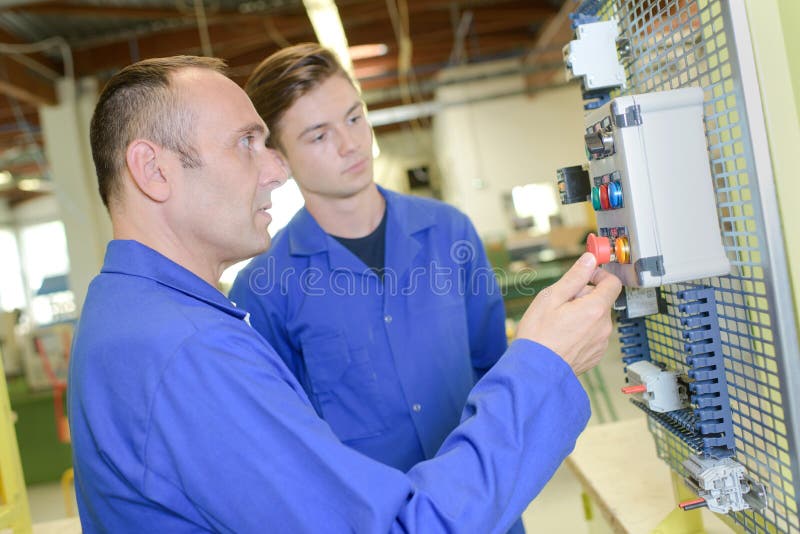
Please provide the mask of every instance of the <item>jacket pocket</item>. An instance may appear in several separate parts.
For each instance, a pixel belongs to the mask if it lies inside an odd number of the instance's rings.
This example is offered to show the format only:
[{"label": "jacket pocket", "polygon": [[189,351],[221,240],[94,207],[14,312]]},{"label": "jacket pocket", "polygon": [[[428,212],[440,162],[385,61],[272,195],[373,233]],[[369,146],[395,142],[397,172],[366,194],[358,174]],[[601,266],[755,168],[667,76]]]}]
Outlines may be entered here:
[{"label": "jacket pocket", "polygon": [[316,398],[323,417],[341,441],[354,440],[378,435],[386,429],[384,419],[383,403],[380,394],[377,377],[366,349],[354,349],[349,347],[343,334],[328,334],[300,340],[312,395]]}]

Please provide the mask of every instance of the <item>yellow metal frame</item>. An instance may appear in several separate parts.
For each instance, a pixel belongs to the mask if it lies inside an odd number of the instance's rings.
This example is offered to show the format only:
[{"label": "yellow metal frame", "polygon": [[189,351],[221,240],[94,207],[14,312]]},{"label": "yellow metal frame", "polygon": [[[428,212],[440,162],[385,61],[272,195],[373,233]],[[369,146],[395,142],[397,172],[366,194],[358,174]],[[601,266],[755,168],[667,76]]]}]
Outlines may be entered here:
[{"label": "yellow metal frame", "polygon": [[0,359],[0,529],[10,529],[16,534],[26,534],[32,532],[32,524],[14,424],[15,418],[11,410],[4,370]]}]

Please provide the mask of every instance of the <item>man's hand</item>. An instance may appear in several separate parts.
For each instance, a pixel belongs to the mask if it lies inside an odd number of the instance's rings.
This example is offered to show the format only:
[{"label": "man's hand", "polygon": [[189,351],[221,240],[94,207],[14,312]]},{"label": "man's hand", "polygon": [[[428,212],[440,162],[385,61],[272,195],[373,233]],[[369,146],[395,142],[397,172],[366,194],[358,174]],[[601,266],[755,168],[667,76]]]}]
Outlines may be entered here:
[{"label": "man's hand", "polygon": [[539,293],[525,313],[518,326],[517,337],[531,340],[540,343],[560,355],[572,368],[577,376],[596,365],[606,350],[612,329],[610,310],[621,289],[621,283],[614,275],[596,268],[596,260],[592,254],[586,252],[559,281]]}]

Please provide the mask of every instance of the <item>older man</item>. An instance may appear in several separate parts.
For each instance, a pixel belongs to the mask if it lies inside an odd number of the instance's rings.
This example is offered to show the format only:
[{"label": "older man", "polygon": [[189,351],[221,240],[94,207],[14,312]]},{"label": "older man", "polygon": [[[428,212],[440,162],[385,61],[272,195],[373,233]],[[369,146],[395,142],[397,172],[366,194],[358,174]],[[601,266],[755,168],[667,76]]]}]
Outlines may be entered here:
[{"label": "older man", "polygon": [[225,266],[263,251],[268,245],[270,192],[285,180],[284,168],[265,143],[269,133],[244,92],[221,73],[221,62],[189,56],[142,61],[118,73],[102,92],[91,125],[92,148],[101,194],[111,214],[115,239],[109,244],[103,270],[91,284],[77,331],[71,364],[69,403],[79,509],[85,531],[376,532],[398,531],[501,532],[507,529],[572,448],[589,415],[588,400],[575,376],[597,363],[611,332],[608,310],[620,289],[618,280],[597,270],[588,254],[532,305],[521,322],[518,338],[469,395],[461,424],[449,435],[434,458],[402,472],[365,457],[342,444],[314,410],[304,390],[269,344],[247,324],[247,317],[214,287]]}]

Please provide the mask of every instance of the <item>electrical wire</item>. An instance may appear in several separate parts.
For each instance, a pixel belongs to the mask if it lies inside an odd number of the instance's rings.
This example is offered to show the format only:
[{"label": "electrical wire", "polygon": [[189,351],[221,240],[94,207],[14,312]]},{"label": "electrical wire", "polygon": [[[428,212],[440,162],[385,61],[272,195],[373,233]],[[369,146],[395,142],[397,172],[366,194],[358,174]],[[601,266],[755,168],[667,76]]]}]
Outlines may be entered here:
[{"label": "electrical wire", "polygon": [[[213,49],[209,33],[209,29],[204,0],[193,0],[193,12],[196,19],[200,40],[202,54],[207,57],[213,57]],[[187,6],[184,0],[177,0],[176,5],[179,11],[186,12],[190,11]],[[219,6],[215,3],[212,7],[212,12],[215,12]]]},{"label": "electrical wire", "polygon": [[454,36],[453,48],[449,60],[449,64],[454,65],[460,64],[466,61],[464,42],[469,31],[473,20],[473,11],[467,11],[461,14]]},{"label": "electrical wire", "polygon": [[[422,100],[422,96],[419,91],[416,77],[412,68],[413,44],[410,35],[410,24],[407,0],[386,0],[387,8],[398,45],[398,83],[401,95],[401,101],[408,105]],[[414,118],[411,122],[412,128],[420,129],[424,127],[419,119]]]},{"label": "electrical wire", "polygon": [[293,44],[285,38],[283,34],[279,31],[272,18],[273,17],[266,17],[264,20],[264,26],[268,36],[269,36],[272,41],[282,48],[288,47]]},{"label": "electrical wire", "polygon": [[61,54],[64,67],[64,77],[70,79],[74,79],[74,66],[71,48],[68,43],[63,37],[55,36],[33,43],[20,44],[0,43],[0,54],[10,55],[14,59],[26,66],[52,80],[57,79],[61,77],[60,73],[54,71],[48,67],[24,55],[25,54],[35,53],[45,51],[57,47]]}]

